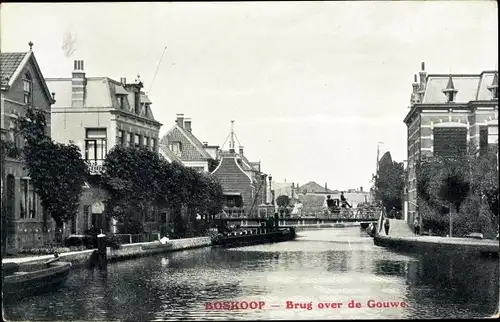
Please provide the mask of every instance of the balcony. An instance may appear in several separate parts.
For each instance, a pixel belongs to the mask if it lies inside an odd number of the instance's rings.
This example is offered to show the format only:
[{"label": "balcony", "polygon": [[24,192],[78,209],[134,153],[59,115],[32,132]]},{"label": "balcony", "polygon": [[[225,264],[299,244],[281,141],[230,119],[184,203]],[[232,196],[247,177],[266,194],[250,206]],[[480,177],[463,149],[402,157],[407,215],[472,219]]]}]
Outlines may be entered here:
[{"label": "balcony", "polygon": [[100,159],[96,159],[94,160],[85,160],[88,166],[90,175],[102,175],[103,171],[103,166],[104,160]]}]

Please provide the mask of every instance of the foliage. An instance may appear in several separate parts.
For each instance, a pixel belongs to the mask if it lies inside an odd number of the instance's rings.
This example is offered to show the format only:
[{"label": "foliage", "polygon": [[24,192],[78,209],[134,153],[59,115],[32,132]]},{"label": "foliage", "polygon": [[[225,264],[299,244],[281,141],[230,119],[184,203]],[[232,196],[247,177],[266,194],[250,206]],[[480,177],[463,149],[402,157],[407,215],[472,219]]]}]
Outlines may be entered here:
[{"label": "foliage", "polygon": [[131,225],[143,221],[148,212],[152,211],[153,206],[157,204],[160,199],[159,196],[162,192],[162,172],[164,160],[162,160],[158,154],[144,147],[129,147],[115,146],[107,155],[104,161],[103,168],[102,182],[109,195],[106,201],[106,214],[108,218],[115,218],[124,223],[124,233],[131,233],[128,228],[132,229]]},{"label": "foliage", "polygon": [[16,146],[14,142],[10,140],[6,140],[2,139],[0,142],[0,153],[5,156],[12,158],[17,158],[21,156],[21,152],[22,152],[20,148]]},{"label": "foliage", "polygon": [[28,108],[25,117],[20,120],[20,130],[26,140],[24,155],[29,176],[37,194],[40,196],[42,205],[51,215],[60,229],[63,223],[74,218],[78,210],[81,192],[85,179],[88,175],[88,168],[81,156],[80,148],[73,144],[66,145],[53,142],[46,134],[46,122],[44,112],[37,109]]},{"label": "foliage", "polygon": [[375,195],[376,199],[381,201],[384,207],[388,210],[394,207],[397,211],[402,209],[402,200],[404,184],[404,167],[402,163],[393,162],[390,158],[390,153],[381,158],[379,165],[379,169],[377,177],[375,179]]},{"label": "foliage", "polygon": [[289,206],[290,202],[290,200],[289,196],[285,195],[279,195],[276,200],[276,204],[281,207],[285,207]]},{"label": "foliage", "polygon": [[417,193],[419,204],[419,212],[426,223],[424,226],[432,226],[447,233],[449,221],[449,211],[453,214],[453,235],[463,235],[473,232],[481,232],[484,236],[493,237],[498,226],[498,170],[496,164],[496,155],[491,153],[484,155],[478,155],[475,147],[470,145],[466,156],[445,158],[441,157],[427,158],[417,164]]},{"label": "foliage", "polygon": [[213,159],[209,159],[208,162],[208,171],[211,173],[219,166],[220,162],[219,160]]}]

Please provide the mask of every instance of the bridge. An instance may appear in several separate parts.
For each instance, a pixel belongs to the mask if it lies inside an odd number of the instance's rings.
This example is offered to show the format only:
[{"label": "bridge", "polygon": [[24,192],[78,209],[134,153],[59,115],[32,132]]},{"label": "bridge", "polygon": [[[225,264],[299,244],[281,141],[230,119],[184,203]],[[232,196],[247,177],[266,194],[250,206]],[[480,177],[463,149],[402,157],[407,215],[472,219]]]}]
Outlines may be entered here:
[{"label": "bridge", "polygon": [[[378,218],[373,216],[358,218],[343,218],[321,217],[312,217],[290,218],[279,218],[278,222],[280,227],[301,227],[308,228],[306,227],[317,228],[342,227],[351,226],[368,226],[369,223],[376,223]],[[242,227],[258,227],[260,222],[267,219],[262,218],[246,217],[239,218],[223,218],[230,225],[238,225]]]}]

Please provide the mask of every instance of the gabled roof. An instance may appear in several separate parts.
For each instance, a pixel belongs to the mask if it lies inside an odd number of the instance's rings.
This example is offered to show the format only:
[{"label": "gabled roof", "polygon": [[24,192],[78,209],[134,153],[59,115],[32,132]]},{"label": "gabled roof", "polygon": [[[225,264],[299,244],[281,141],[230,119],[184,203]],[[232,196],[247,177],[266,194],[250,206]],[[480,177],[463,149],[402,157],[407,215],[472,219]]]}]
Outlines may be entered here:
[{"label": "gabled roof", "polygon": [[182,164],[182,160],[165,145],[163,144],[159,144],[159,153],[170,163],[175,161]]},{"label": "gabled roof", "polygon": [[35,70],[39,79],[45,94],[51,104],[54,104],[54,99],[45,81],[45,79],[42,73],[34,55],[33,51],[29,50],[31,51],[25,52],[0,53],[0,75],[1,81],[0,81],[2,90],[8,90],[18,78],[21,74],[25,67],[31,59]]},{"label": "gabled roof", "polygon": [[320,185],[317,183],[313,181],[311,181],[303,185],[299,188],[299,191],[303,191],[315,193],[315,192],[324,193],[329,193],[333,192],[329,189],[326,189],[325,191],[325,187]]},{"label": "gabled roof", "polygon": [[239,186],[248,179],[248,184],[252,184],[257,183],[256,180],[249,175],[246,170],[244,170],[238,160],[242,160],[235,154],[227,155],[222,157],[218,166],[212,173],[214,175],[219,179],[223,187],[224,191],[236,191]]},{"label": "gabled roof", "polygon": [[169,142],[181,140],[180,139],[179,135],[185,138],[191,145],[194,149],[184,149],[180,157],[184,161],[198,161],[212,159],[212,156],[205,150],[203,145],[197,137],[193,134],[177,124],[176,124],[161,138],[160,143],[164,145],[169,146]]}]

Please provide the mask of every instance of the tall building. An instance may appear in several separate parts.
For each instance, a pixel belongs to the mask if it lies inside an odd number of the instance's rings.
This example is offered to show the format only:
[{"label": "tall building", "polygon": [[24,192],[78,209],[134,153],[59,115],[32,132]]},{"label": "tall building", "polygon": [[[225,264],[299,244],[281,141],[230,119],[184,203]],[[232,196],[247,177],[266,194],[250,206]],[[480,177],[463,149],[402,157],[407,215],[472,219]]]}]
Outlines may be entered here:
[{"label": "tall building", "polygon": [[72,76],[68,78],[46,78],[47,84],[57,98],[57,102],[52,108],[52,138],[56,141],[62,143],[74,142],[82,150],[82,156],[89,166],[91,174],[83,194],[79,213],[75,221],[70,223],[69,233],[81,233],[92,226],[105,229],[107,224],[103,217],[105,192],[98,186],[98,178],[102,172],[102,164],[108,152],[116,145],[125,146],[144,146],[158,153],[158,142],[159,132],[162,124],[154,118],[150,98],[142,91],[143,85],[138,74],[136,81],[130,83],[123,77],[118,82],[108,77],[87,77],[84,68],[84,60],[75,60]]},{"label": "tall building", "polygon": [[50,112],[51,106],[55,101],[45,81],[32,49],[33,43],[29,42],[30,49],[26,52],[9,52],[0,54],[1,100],[1,138],[5,149],[2,154],[2,240],[3,250],[9,250],[22,248],[41,247],[45,242],[53,240],[55,224],[41,205],[39,196],[34,192],[34,187],[29,177],[22,158],[22,150],[24,146],[24,140],[19,131],[19,119],[25,115],[27,106],[42,110],[45,114],[47,123],[46,134],[50,136],[51,117]]},{"label": "tall building", "polygon": [[417,184],[415,168],[416,162],[425,156],[441,156],[462,154],[466,152],[469,143],[473,142],[481,153],[485,153],[491,146],[498,148],[498,71],[484,71],[477,74],[427,74],[425,70],[425,64],[422,63],[418,81],[415,74],[409,110],[404,120],[408,130],[407,135],[408,163],[406,189],[407,209],[405,209],[405,218],[411,225],[414,219],[417,203]]}]

